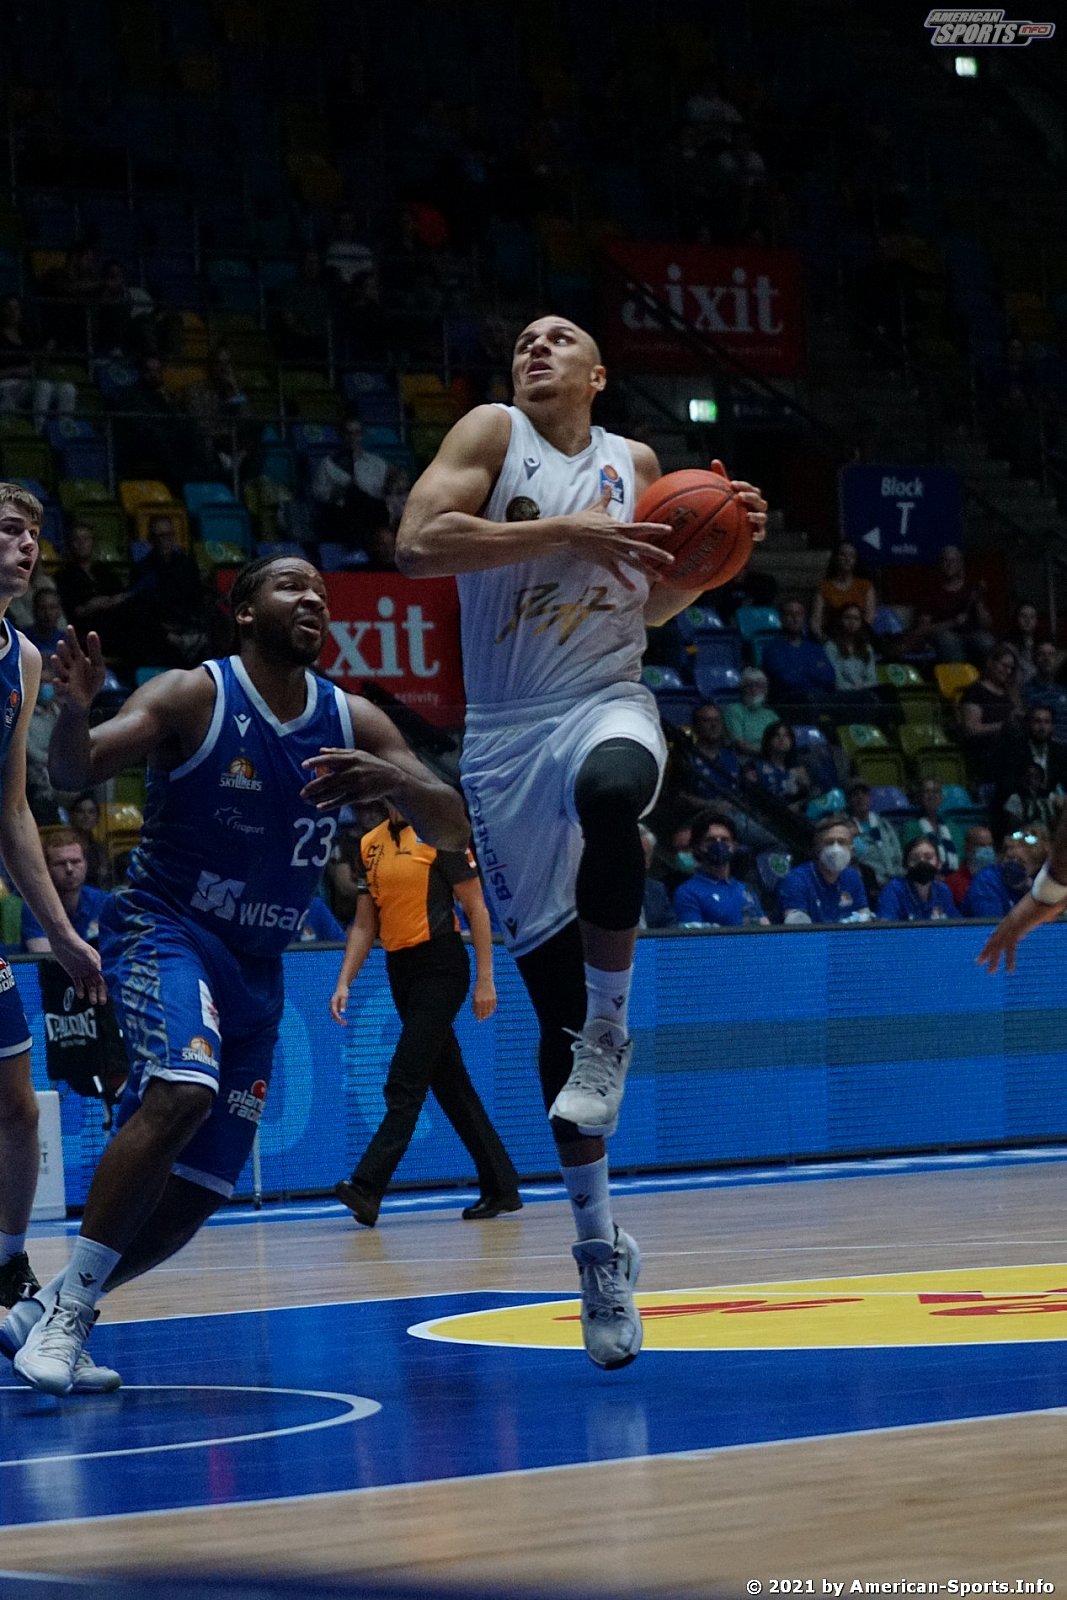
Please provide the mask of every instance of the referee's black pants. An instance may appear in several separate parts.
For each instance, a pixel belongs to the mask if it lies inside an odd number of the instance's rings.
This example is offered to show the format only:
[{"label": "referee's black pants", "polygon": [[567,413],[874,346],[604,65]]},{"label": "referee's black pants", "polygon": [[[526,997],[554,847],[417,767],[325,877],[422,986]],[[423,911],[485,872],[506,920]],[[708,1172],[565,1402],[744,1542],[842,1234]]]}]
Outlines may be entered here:
[{"label": "referee's black pants", "polygon": [[518,1176],[468,1075],[452,1025],[466,997],[471,979],[467,952],[458,933],[451,932],[407,949],[386,953],[386,967],[392,995],[403,1026],[383,1090],[387,1112],[351,1177],[354,1184],[380,1198],[412,1139],[427,1094],[430,1090],[474,1161],[482,1196],[511,1196],[517,1192]]}]

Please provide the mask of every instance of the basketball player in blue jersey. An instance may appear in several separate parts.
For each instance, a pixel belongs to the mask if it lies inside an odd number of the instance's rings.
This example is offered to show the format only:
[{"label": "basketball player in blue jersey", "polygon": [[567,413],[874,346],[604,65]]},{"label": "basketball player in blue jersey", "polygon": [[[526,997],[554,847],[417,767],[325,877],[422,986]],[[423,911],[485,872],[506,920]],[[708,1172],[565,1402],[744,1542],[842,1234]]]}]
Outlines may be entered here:
[{"label": "basketball player in blue jersey", "polygon": [[102,1292],[145,1272],[180,1249],[231,1192],[248,1156],[268,1088],[283,999],[281,953],[300,927],[330,854],[337,821],[328,808],[386,798],[408,817],[422,838],[447,850],[465,849],[470,836],[460,796],[422,768],[384,713],[310,672],[326,640],[328,619],[324,581],[306,561],[286,555],[253,562],[239,573],[231,594],[239,654],[191,670],[162,673],[134,693],[114,719],[90,729],[89,712],[104,677],[99,641],[92,633],[83,652],[71,628],[58,651],[57,691],[64,702],[49,755],[56,786],[80,791],[135,763],[148,761],[148,785],[142,841],[132,857],[129,887],[116,893],[101,917],[101,948],[124,1029],[131,1071],[112,1139],[95,1174],[68,1267],[34,1299],[19,1303],[0,1329],[0,1345],[24,1380],[49,1393],[66,1394],[91,1367],[96,1388],[117,1387],[119,1375],[93,1366],[84,1348]]},{"label": "basketball player in blue jersey", "polygon": [[[652,543],[663,528],[631,521],[638,497],[661,473],[652,449],[592,426],[592,405],[607,379],[594,339],[566,318],[548,315],[531,323],[517,339],[513,359],[514,405],[476,407],[453,428],[410,496],[395,546],[398,565],[409,574],[457,576],[468,712],[462,768],[475,845],[491,900],[539,1018],[541,1085],[575,1218],[585,1347],[602,1368],[624,1367],[640,1350],[642,1330],[633,1296],[640,1260],[636,1242],[613,1223],[604,1140],[615,1130],[631,1050],[626,1013],[645,873],[638,823],[659,790],[666,750],[652,695],[639,683],[646,625],[665,623],[698,596],[655,584],[672,560]],[[750,484],[735,483],[758,539],[764,536],[766,503]]]},{"label": "basketball player in blue jersey", "polygon": [[[71,977],[78,994],[100,1003],[106,996],[98,954],[75,933],[46,868],[37,827],[27,804],[25,787],[27,732],[41,677],[41,658],[35,646],[12,627],[5,614],[12,599],[26,594],[39,552],[38,541],[43,512],[39,499],[17,485],[0,482],[0,852],[10,877],[44,929],[53,952]],[[40,1165],[37,1104],[30,1077],[30,1036],[12,969],[0,956],[0,1305],[11,1306],[40,1288],[26,1255],[25,1242]]]}]

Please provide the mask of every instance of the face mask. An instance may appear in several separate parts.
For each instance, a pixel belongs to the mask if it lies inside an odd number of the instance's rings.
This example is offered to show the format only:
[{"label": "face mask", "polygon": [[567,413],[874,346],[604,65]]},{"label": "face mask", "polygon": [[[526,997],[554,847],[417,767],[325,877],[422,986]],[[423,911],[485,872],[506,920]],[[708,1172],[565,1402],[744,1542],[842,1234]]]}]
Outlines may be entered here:
[{"label": "face mask", "polygon": [[752,708],[762,708],[766,703],[766,694],[762,693],[751,694],[748,698],[748,705]]},{"label": "face mask", "polygon": [[907,876],[910,881],[920,886],[931,884],[937,875],[938,869],[936,865],[928,861],[916,861],[907,868]]},{"label": "face mask", "polygon": [[695,856],[691,850],[682,850],[677,852],[676,858],[679,866],[684,870],[689,871],[695,871],[697,867],[697,861]]},{"label": "face mask", "polygon": [[993,846],[983,846],[975,849],[972,856],[972,869],[976,872],[995,863],[996,853]]},{"label": "face mask", "polygon": [[847,867],[851,858],[851,851],[842,844],[832,843],[823,847],[819,854],[820,863],[825,867],[828,872],[839,873]]},{"label": "face mask", "polygon": [[53,702],[55,694],[55,688],[53,683],[49,682],[42,682],[39,686],[37,699],[37,703],[42,706],[47,706]]},{"label": "face mask", "polygon": [[701,858],[705,865],[720,867],[727,864],[732,860],[733,848],[728,840],[713,839],[706,842],[701,851]]},{"label": "face mask", "polygon": [[1030,883],[1030,875],[1024,863],[1014,859],[1010,859],[1003,862],[1001,866],[1002,878],[1006,888],[1011,892],[1023,890]]}]

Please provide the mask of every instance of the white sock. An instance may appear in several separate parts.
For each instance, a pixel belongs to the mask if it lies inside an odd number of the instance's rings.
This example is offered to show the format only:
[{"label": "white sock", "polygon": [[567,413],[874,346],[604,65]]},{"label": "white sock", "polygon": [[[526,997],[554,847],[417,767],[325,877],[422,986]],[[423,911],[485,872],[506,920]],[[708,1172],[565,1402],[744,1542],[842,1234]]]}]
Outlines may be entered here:
[{"label": "white sock", "polygon": [[90,1309],[94,1309],[103,1292],[103,1286],[108,1276],[121,1257],[121,1253],[82,1236],[75,1239],[69,1263],[64,1274],[60,1291],[65,1299],[71,1299]]},{"label": "white sock", "polygon": [[26,1238],[25,1232],[17,1234],[0,1231],[0,1265],[4,1265],[14,1257],[24,1251]]},{"label": "white sock", "polygon": [[586,1024],[594,1020],[609,1020],[620,1029],[622,1042],[628,1037],[628,1002],[634,969],[632,965],[622,971],[605,971],[586,964],[584,968],[587,996]]},{"label": "white sock", "polygon": [[590,1239],[614,1240],[615,1233],[610,1200],[607,1156],[603,1156],[599,1161],[581,1166],[565,1166],[561,1168],[564,1183],[570,1200],[579,1241]]}]

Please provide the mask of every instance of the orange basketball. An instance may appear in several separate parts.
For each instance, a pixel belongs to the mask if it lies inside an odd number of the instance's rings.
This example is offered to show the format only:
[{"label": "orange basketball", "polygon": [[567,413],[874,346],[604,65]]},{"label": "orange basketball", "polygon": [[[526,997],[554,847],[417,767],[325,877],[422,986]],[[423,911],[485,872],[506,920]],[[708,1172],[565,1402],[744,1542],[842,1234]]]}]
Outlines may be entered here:
[{"label": "orange basketball", "polygon": [[751,556],[753,541],[747,511],[727,479],[709,470],[686,469],[665,475],[647,488],[639,499],[633,519],[638,522],[661,522],[667,525],[663,537],[653,541],[674,556],[674,564],[659,582],[680,589],[709,589],[727,584],[742,570]]}]

